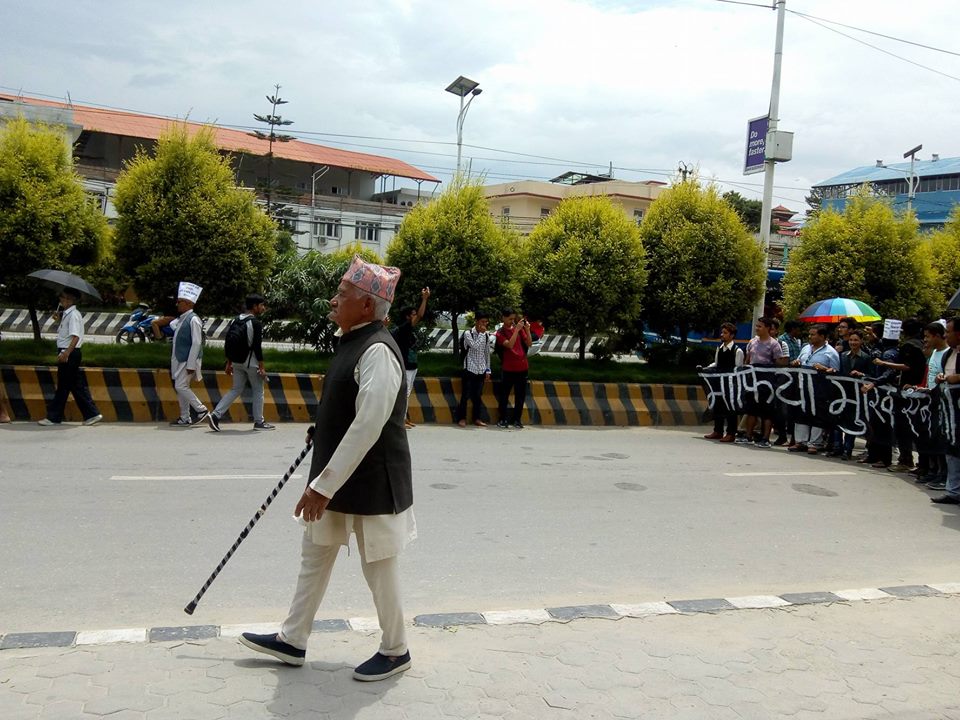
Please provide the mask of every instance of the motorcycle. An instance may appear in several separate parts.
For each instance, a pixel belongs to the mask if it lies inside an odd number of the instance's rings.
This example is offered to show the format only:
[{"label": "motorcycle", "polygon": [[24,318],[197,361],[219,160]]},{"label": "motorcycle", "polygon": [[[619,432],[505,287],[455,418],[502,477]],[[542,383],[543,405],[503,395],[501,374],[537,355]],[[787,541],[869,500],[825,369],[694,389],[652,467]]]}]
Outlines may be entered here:
[{"label": "motorcycle", "polygon": [[117,333],[116,340],[117,343],[124,343],[145,342],[152,337],[151,323],[157,316],[149,314],[150,308],[146,303],[139,303],[131,314],[127,322],[121,330]]}]

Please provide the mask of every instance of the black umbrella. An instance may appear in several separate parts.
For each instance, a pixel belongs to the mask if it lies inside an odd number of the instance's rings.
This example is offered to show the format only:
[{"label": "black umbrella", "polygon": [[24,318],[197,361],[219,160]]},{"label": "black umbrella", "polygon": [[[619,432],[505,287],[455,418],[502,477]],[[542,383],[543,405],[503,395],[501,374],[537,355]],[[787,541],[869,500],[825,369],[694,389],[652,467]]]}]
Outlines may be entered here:
[{"label": "black umbrella", "polygon": [[59,291],[65,288],[73,290],[87,297],[98,301],[102,300],[100,293],[92,285],[82,278],[73,274],[63,271],[51,269],[43,269],[28,274],[27,276],[38,280],[41,284]]},{"label": "black umbrella", "polygon": [[958,289],[949,302],[947,308],[949,310],[960,310],[960,289]]}]

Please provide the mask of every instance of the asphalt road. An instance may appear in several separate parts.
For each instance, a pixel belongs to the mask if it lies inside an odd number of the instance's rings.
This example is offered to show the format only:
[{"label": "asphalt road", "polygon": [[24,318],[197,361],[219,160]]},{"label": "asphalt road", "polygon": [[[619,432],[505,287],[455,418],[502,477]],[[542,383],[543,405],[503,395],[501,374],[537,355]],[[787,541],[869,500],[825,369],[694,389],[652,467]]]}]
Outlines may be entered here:
[{"label": "asphalt road", "polygon": [[[621,603],[960,581],[957,547],[960,511],[936,505],[908,478],[822,458],[797,457],[781,451],[711,444],[700,438],[701,429],[530,429],[504,431],[421,426],[410,433],[415,472],[415,509],[421,536],[402,557],[406,613],[526,608],[592,603]],[[48,429],[18,422],[0,428],[0,632],[276,621],[284,615],[296,578],[300,529],[290,515],[304,478],[292,480],[216,581],[191,619],[181,612],[302,447],[304,426],[287,424],[270,433],[253,433],[245,424],[216,435],[203,426],[185,430],[153,425],[66,426]],[[355,548],[342,553],[320,618],[371,616],[373,612]]]}]

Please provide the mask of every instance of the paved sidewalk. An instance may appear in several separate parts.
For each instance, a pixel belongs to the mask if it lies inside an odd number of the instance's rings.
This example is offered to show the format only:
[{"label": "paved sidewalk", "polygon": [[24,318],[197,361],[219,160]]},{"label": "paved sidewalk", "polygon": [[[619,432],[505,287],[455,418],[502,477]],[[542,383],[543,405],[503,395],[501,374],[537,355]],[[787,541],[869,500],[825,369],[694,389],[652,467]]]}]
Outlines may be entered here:
[{"label": "paved sidewalk", "polygon": [[304,668],[288,668],[258,656],[226,637],[200,641],[3,650],[0,654],[0,719],[41,718],[181,719],[228,718],[361,718],[422,720],[440,717],[579,720],[583,718],[695,718],[709,720],[788,717],[839,720],[850,718],[960,718],[960,595],[940,595],[696,614],[670,614],[615,620],[587,619],[539,624],[464,626],[449,630],[415,627],[409,632],[415,667],[397,678],[365,685],[351,680],[352,666],[370,655],[377,645],[376,633],[314,633]]}]

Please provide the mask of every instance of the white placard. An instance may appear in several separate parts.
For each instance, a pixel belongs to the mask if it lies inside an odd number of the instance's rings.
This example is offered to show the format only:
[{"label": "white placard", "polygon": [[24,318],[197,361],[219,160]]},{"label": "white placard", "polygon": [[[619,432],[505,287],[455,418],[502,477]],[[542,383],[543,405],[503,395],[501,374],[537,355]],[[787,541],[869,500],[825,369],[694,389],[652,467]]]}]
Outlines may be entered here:
[{"label": "white placard", "polygon": [[901,333],[902,321],[897,319],[884,319],[883,334],[883,339],[899,340]]}]

